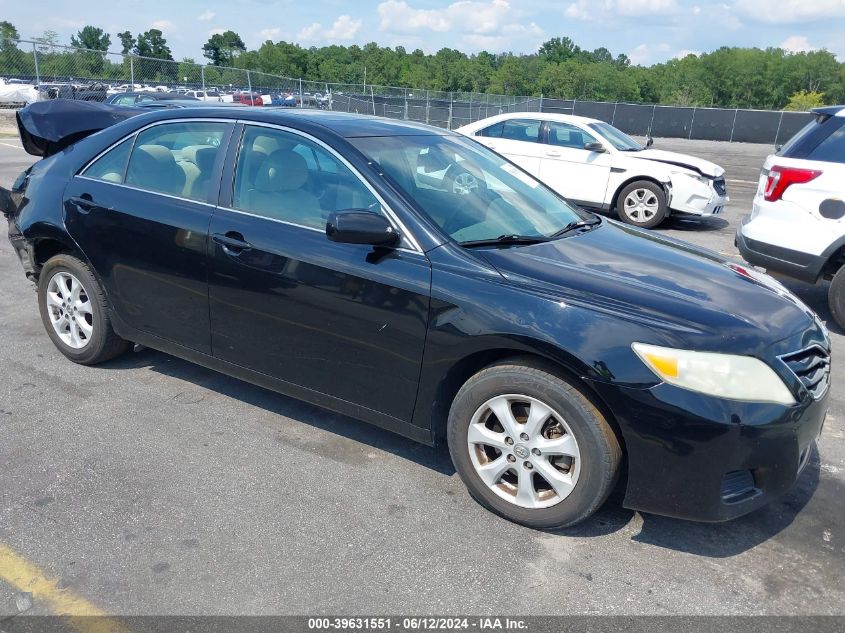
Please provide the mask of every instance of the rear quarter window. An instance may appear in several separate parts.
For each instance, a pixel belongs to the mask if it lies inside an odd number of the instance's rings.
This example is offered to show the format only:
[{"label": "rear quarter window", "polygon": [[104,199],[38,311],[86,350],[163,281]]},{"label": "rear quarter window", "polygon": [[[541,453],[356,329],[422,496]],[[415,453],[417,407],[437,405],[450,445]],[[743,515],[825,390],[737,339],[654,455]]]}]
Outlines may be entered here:
[{"label": "rear quarter window", "polygon": [[91,178],[108,182],[119,183],[123,182],[124,174],[132,143],[132,136],[114,147],[88,166],[82,175]]},{"label": "rear quarter window", "polygon": [[807,159],[814,160],[841,163],[845,163],[845,125],[839,125],[841,126],[830,134],[809,153]]},{"label": "rear quarter window", "polygon": [[817,160],[821,161],[845,163],[845,122],[845,118],[836,116],[820,122],[815,120],[809,123],[783,146],[776,155],[787,158]]}]

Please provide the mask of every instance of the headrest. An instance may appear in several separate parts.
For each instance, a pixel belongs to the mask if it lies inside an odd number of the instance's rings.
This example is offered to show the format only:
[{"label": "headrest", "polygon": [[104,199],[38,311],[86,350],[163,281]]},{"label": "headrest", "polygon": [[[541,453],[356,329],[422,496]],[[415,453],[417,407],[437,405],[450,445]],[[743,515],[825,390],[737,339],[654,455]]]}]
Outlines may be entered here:
[{"label": "headrest", "polygon": [[184,147],[181,151],[181,155],[183,160],[194,163],[203,171],[209,170],[213,167],[213,163],[216,156],[217,148],[209,145],[194,145]]},{"label": "headrest", "polygon": [[172,168],[176,170],[175,158],[170,150],[162,145],[149,144],[136,147],[133,153],[133,160],[136,164],[136,168],[146,171],[151,170],[162,170]]},{"label": "headrest", "polygon": [[302,187],[308,179],[308,169],[305,159],[299,154],[289,150],[276,150],[261,163],[255,181],[255,188],[260,191],[267,192],[296,190]]},{"label": "headrest", "polygon": [[151,190],[169,193],[175,193],[180,192],[185,183],[185,173],[177,164],[171,150],[161,145],[150,144],[138,146],[134,149],[127,177],[127,183],[142,186]]}]

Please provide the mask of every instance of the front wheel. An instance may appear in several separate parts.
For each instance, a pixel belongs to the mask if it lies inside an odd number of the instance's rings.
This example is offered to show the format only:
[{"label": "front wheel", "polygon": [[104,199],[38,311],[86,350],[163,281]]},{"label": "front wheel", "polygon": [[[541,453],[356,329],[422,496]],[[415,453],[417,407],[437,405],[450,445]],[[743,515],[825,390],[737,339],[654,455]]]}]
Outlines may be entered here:
[{"label": "front wheel", "polygon": [[653,228],[657,226],[665,219],[667,212],[667,201],[666,194],[660,186],[650,181],[636,181],[623,188],[617,199],[617,213],[622,221],[643,228]]},{"label": "front wheel", "polygon": [[532,364],[515,361],[497,364],[483,370],[468,380],[453,401],[448,420],[448,441],[453,463],[472,496],[490,510],[510,520],[533,528],[548,529],[573,525],[591,516],[607,497],[617,478],[622,450],[615,434],[602,414],[579,389],[559,376]]},{"label": "front wheel", "polygon": [[119,355],[128,349],[129,343],[117,336],[112,327],[104,293],[87,265],[75,257],[60,253],[47,261],[40,274],[38,285],[38,301],[41,318],[48,335],[59,350],[72,361],[87,365],[103,362]]}]

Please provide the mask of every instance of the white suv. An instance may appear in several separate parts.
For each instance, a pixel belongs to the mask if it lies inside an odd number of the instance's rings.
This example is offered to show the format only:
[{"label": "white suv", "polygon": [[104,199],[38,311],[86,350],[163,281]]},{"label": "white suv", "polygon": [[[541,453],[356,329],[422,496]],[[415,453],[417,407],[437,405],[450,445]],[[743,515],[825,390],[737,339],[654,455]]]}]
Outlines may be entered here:
[{"label": "white suv", "polygon": [[749,262],[809,283],[830,279],[829,302],[835,321],[845,328],[845,195],[845,105],[814,109],[815,118],[775,154],[765,160],[751,214],[744,218],[737,232],[736,242],[741,255]]},{"label": "white suv", "polygon": [[645,228],[655,227],[672,213],[706,216],[720,214],[728,201],[723,168],[711,162],[679,153],[664,151],[641,145],[613,126],[599,120],[571,115],[520,112],[498,115],[461,127],[455,131],[469,136],[501,154],[544,182],[563,196],[581,206],[607,211],[615,211],[623,221]]}]

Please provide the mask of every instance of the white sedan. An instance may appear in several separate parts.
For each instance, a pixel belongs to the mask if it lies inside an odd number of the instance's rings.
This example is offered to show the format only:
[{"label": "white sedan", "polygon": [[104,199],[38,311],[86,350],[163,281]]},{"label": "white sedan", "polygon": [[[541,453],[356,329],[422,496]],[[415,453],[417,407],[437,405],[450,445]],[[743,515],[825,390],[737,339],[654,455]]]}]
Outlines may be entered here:
[{"label": "white sedan", "polygon": [[723,168],[709,161],[678,153],[659,150],[640,144],[616,128],[602,121],[571,115],[520,112],[494,116],[463,126],[455,131],[471,137],[503,155],[544,182],[566,198],[582,206],[607,211],[614,210],[623,221],[646,229],[656,226],[672,213],[706,216],[721,214],[728,200]]}]

